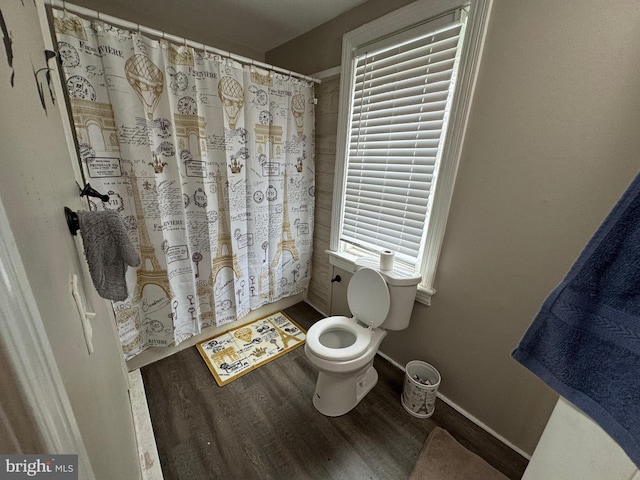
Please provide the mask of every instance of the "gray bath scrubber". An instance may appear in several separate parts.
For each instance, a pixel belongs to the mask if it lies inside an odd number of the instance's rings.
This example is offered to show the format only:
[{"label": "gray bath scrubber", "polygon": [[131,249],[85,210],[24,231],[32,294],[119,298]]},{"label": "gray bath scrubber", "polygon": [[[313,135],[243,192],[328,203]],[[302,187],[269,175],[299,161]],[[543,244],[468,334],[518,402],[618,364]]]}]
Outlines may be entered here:
[{"label": "gray bath scrubber", "polygon": [[132,243],[122,220],[117,212],[109,210],[95,212],[78,211],[78,216],[80,231],[83,240],[85,256],[94,285],[99,295],[104,298],[116,301],[124,301],[128,296],[127,287],[125,277],[127,266],[138,267],[141,261],[140,254]]}]

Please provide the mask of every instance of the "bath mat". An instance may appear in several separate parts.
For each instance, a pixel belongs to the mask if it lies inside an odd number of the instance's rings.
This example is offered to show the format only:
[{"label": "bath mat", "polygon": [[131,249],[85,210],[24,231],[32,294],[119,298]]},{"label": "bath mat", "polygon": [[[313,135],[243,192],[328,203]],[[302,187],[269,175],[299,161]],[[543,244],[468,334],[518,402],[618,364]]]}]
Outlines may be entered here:
[{"label": "bath mat", "polygon": [[306,332],[285,314],[281,311],[269,316],[243,325],[217,335],[197,344],[197,348],[215,379],[218,385],[222,386],[257,368],[303,344],[306,338]]},{"label": "bath mat", "polygon": [[419,455],[409,480],[509,480],[509,479],[477,455],[469,451],[455,440],[446,430],[436,427],[429,435]]}]

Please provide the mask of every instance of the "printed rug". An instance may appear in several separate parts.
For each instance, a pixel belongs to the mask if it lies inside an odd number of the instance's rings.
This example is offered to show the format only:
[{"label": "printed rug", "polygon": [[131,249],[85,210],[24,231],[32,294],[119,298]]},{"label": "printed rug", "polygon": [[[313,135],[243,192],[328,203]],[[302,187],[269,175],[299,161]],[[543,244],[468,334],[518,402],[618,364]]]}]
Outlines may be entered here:
[{"label": "printed rug", "polygon": [[198,344],[197,348],[215,379],[218,385],[222,386],[257,368],[303,344],[306,338],[306,332],[283,312],[277,313],[216,335]]},{"label": "printed rug", "polygon": [[409,480],[509,480],[509,479],[477,455],[468,450],[455,440],[446,430],[436,427],[428,436],[419,455],[415,466]]}]

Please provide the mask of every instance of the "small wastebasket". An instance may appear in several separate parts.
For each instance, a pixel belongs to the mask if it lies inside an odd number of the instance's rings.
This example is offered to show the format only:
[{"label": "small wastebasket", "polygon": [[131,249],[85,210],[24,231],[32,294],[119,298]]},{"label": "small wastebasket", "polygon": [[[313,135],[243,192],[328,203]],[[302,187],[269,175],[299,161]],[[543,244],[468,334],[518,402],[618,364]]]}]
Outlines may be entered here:
[{"label": "small wastebasket", "polygon": [[431,365],[422,361],[415,360],[407,363],[405,370],[404,388],[401,397],[401,402],[406,411],[412,415],[419,418],[428,418],[434,413],[436,396],[441,379],[439,372]]}]

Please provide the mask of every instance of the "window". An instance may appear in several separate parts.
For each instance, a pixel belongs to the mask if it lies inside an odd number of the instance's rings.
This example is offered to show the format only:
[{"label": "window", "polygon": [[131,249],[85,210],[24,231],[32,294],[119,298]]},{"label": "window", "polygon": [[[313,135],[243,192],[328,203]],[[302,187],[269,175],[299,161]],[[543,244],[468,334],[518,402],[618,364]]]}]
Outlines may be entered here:
[{"label": "window", "polygon": [[339,120],[338,159],[334,204],[330,263],[352,271],[355,258],[389,249],[396,253],[396,261],[421,271],[423,280],[419,287],[418,300],[428,304],[433,293],[433,281],[452,194],[490,2],[483,0],[464,3],[448,0],[419,1],[345,35],[343,42],[341,100]]}]

